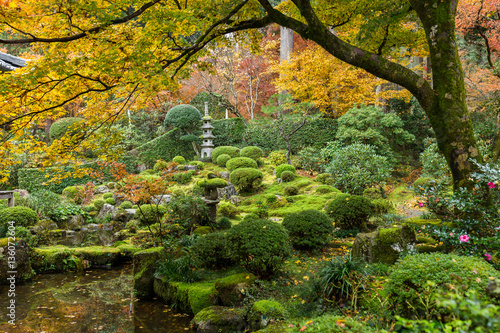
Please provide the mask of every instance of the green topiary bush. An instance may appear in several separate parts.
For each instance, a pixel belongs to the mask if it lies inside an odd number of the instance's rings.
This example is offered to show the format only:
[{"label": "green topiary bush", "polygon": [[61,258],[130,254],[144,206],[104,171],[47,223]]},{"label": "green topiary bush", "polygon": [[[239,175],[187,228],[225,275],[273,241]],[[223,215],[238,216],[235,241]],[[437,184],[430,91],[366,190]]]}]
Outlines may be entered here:
[{"label": "green topiary bush", "polygon": [[149,204],[145,204],[138,207],[140,208],[136,210],[134,218],[140,221],[144,225],[149,225],[154,224],[159,222],[163,216],[167,211],[166,207],[162,205],[157,205],[159,206]]},{"label": "green topiary bush", "polygon": [[97,211],[101,211],[100,210],[103,206],[105,202],[105,200],[101,199],[97,199],[92,202]]},{"label": "green topiary bush", "polygon": [[103,194],[103,199],[105,199],[105,200],[109,198],[112,198],[113,197],[113,193],[109,192]]},{"label": "green topiary bush", "polygon": [[[492,277],[498,277],[498,272],[492,266],[480,258],[438,253],[429,253],[427,254],[418,254],[405,257],[395,265],[384,288],[395,313],[407,318],[433,316],[437,314],[437,309],[434,300],[436,293],[459,291],[460,287],[466,290],[476,290],[482,295],[488,283]],[[424,307],[424,302],[430,306]]]},{"label": "green topiary bush", "polygon": [[235,158],[232,158],[226,162],[226,167],[228,170],[233,171],[240,168],[255,168],[255,170],[258,166],[256,161],[250,158],[244,157],[239,157]]},{"label": "green topiary bush", "polygon": [[157,172],[158,172],[164,169],[168,166],[168,162],[165,161],[161,159],[160,159],[158,160],[157,160],[153,168],[154,171]]},{"label": "green topiary bush", "polygon": [[418,189],[422,187],[423,188],[427,187],[433,183],[436,182],[436,179],[429,177],[420,177],[414,181],[412,185],[412,187],[414,190]]},{"label": "green topiary bush", "polygon": [[263,278],[268,278],[282,268],[284,260],[290,256],[291,250],[288,239],[288,232],[282,225],[265,219],[243,221],[239,224],[232,227],[227,233],[231,254],[234,261],[242,263],[243,267],[250,272]]},{"label": "green topiary bush", "polygon": [[335,192],[337,193],[341,193],[342,192],[334,187],[327,185],[320,185],[322,186],[318,186],[315,188],[315,192],[318,193],[323,194]]},{"label": "green topiary bush", "polygon": [[281,174],[281,178],[283,182],[290,182],[294,180],[296,176],[292,171],[283,171]]},{"label": "green topiary bush", "polygon": [[326,214],[316,210],[306,210],[299,212],[290,214],[285,217],[282,224],[288,230],[293,246],[298,249],[312,250],[320,248],[327,244],[333,231],[333,224],[331,219]]},{"label": "green topiary bush", "polygon": [[168,112],[165,118],[164,122],[165,126],[172,126],[177,127],[183,129],[190,129],[197,128],[200,123],[202,117],[200,112],[194,107],[190,105],[182,104],[171,108]]},{"label": "green topiary bush", "polygon": [[119,208],[124,209],[132,209],[133,205],[132,202],[128,201],[125,201],[120,204]]},{"label": "green topiary bush", "polygon": [[174,162],[180,165],[182,165],[186,164],[186,159],[184,157],[180,156],[176,156],[171,160]]},{"label": "green topiary bush", "polygon": [[190,182],[193,174],[189,172],[178,172],[173,175],[173,180],[178,183],[181,184],[186,184]]},{"label": "green topiary bush", "polygon": [[236,147],[228,146],[221,146],[217,147],[212,151],[211,158],[214,163],[216,163],[219,156],[223,154],[226,154],[234,158],[239,156],[240,149]]},{"label": "green topiary bush", "polygon": [[273,151],[269,154],[268,159],[271,164],[276,166],[287,163],[286,154],[286,150],[279,150],[277,151]]},{"label": "green topiary bush", "polygon": [[232,224],[229,218],[225,216],[222,216],[216,220],[216,223],[215,228],[221,230],[226,230],[231,228],[232,226]]},{"label": "green topiary bush", "polygon": [[234,171],[230,173],[230,182],[236,186],[243,191],[247,191],[251,189],[259,186],[262,182],[263,177],[263,173],[257,169],[251,168],[241,168]]},{"label": "green topiary bush", "polygon": [[328,216],[330,216],[335,222],[335,226],[345,230],[356,228],[362,230],[366,229],[366,222],[368,221],[369,217],[373,215],[373,206],[369,200],[361,196],[345,194],[341,194],[329,203],[325,209]]},{"label": "green topiary bush", "polygon": [[37,213],[31,209],[27,207],[21,206],[16,206],[14,207],[10,207],[0,210],[0,227],[6,230],[8,226],[8,222],[14,221],[14,227],[21,227],[34,226],[38,222],[39,218]]},{"label": "green topiary bush", "polygon": [[322,174],[318,174],[316,178],[316,181],[326,185],[332,185],[334,181],[332,177],[332,174],[326,173],[320,173]]},{"label": "green topiary bush", "polygon": [[219,216],[223,216],[231,218],[235,218],[239,213],[238,209],[235,205],[230,202],[226,201],[223,201],[218,204],[217,211],[217,215]]},{"label": "green topiary bush", "polygon": [[285,196],[293,196],[298,194],[299,192],[299,188],[297,186],[293,185],[288,185],[284,187],[283,191]]},{"label": "green topiary bush", "polygon": [[256,161],[258,161],[262,158],[263,154],[263,150],[261,148],[254,146],[248,146],[241,149],[240,154],[241,157],[247,157],[252,159]]},{"label": "green topiary bush", "polygon": [[115,205],[115,203],[116,203],[114,198],[112,197],[105,199],[105,201],[106,203],[111,205]]},{"label": "green topiary bush", "polygon": [[82,200],[82,195],[84,190],[84,186],[68,186],[62,191],[62,195],[67,198],[74,200],[77,204],[80,204]]},{"label": "green topiary bush", "polygon": [[209,268],[216,267],[214,268],[229,267],[234,263],[229,253],[229,246],[228,239],[225,233],[219,232],[213,232],[198,238],[196,242],[191,247],[192,253],[197,257],[200,262],[201,266]]},{"label": "green topiary bush", "polygon": [[198,169],[199,170],[203,170],[204,168],[204,163],[201,161],[191,161],[187,164],[192,165],[196,165]]},{"label": "green topiary bush", "polygon": [[276,167],[276,169],[275,174],[276,178],[281,178],[281,174],[285,171],[290,171],[296,174],[296,171],[294,166],[287,164],[282,164]]},{"label": "green topiary bush", "polygon": [[226,154],[222,154],[218,156],[216,163],[217,165],[222,167],[226,167],[227,162],[233,158],[230,155]]},{"label": "green topiary bush", "polygon": [[[62,118],[54,122],[51,126],[49,132],[50,139],[53,140],[59,139],[67,133],[70,135],[75,135],[78,131],[78,124],[79,124],[85,121],[84,119],[75,117],[68,117],[66,118]],[[71,127],[71,132],[68,133],[68,131]]]}]

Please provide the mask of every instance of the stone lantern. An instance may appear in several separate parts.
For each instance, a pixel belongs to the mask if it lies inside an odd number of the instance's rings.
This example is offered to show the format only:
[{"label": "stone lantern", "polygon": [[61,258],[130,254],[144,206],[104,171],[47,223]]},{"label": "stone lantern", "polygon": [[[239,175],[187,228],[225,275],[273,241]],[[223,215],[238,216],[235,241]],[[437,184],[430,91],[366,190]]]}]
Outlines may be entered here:
[{"label": "stone lantern", "polygon": [[214,128],[211,124],[212,119],[208,114],[208,102],[205,102],[205,114],[203,118],[202,117],[203,124],[201,128],[203,132],[202,137],[203,141],[201,145],[201,159],[209,159],[214,148],[213,139],[216,137],[212,133],[212,129]]},{"label": "stone lantern", "polygon": [[215,224],[216,218],[217,209],[216,207],[219,202],[218,193],[217,188],[223,188],[228,186],[227,181],[221,178],[217,178],[214,174],[209,174],[207,179],[198,180],[197,185],[204,189],[204,194],[203,201],[208,205],[209,209],[209,217],[211,222]]}]

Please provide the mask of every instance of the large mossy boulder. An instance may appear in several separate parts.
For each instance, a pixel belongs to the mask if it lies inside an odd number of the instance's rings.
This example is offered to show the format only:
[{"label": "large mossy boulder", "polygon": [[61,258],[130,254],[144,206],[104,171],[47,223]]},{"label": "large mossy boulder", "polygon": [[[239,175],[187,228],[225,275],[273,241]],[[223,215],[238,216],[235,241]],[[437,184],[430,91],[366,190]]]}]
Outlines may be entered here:
[{"label": "large mossy boulder", "polygon": [[133,261],[134,289],[136,296],[140,299],[146,299],[154,297],[154,274],[156,263],[164,254],[164,247],[157,247],[138,252],[133,255]]},{"label": "large mossy boulder", "polygon": [[375,231],[368,233],[359,233],[356,237],[353,247],[352,252],[355,257],[363,258],[367,263],[377,263],[394,264],[397,260],[401,252],[412,250],[415,246],[416,240],[416,236],[414,231],[409,225],[404,225],[401,227],[396,227],[380,228]]},{"label": "large mossy boulder", "polygon": [[270,321],[275,322],[282,319],[286,318],[286,311],[280,303],[275,301],[269,300],[261,300],[254,303],[251,308],[248,317],[249,326],[251,331],[259,330],[265,328]]},{"label": "large mossy boulder", "polygon": [[[30,250],[28,245],[25,240],[18,238],[9,242],[9,238],[2,238],[0,241],[0,284],[11,284],[11,281],[15,283],[30,281],[34,274],[31,266],[29,252]],[[13,274],[8,271],[15,271],[14,280],[8,280]],[[13,260],[15,257],[15,263],[12,267],[10,264]]]},{"label": "large mossy boulder", "polygon": [[216,280],[215,285],[215,289],[223,306],[235,306],[240,305],[243,300],[244,296],[244,291],[254,283],[256,279],[255,275],[248,273],[240,273]]},{"label": "large mossy boulder", "polygon": [[220,306],[213,306],[204,309],[197,314],[192,321],[196,329],[196,333],[217,333],[221,332],[228,333],[245,332],[247,325],[245,320],[246,312],[245,308],[232,308]]}]

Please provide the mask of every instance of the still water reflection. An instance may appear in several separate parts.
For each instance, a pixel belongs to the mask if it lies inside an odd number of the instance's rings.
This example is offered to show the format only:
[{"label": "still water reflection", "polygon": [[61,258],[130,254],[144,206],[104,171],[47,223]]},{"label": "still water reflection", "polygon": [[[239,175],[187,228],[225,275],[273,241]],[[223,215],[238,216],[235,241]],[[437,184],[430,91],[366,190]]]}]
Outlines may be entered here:
[{"label": "still water reflection", "polygon": [[74,333],[80,332],[85,333],[95,332],[104,333],[122,333],[137,332],[143,333],[160,332],[175,333],[184,332],[193,333],[189,328],[190,320],[189,316],[174,313],[160,301],[137,301],[132,296],[132,266],[128,265],[114,270],[96,269],[80,274],[73,273],[67,274],[49,274],[37,275],[32,283],[25,285],[16,285],[16,327],[6,323],[9,319],[6,315],[9,300],[6,286],[0,286],[0,332],[15,333],[19,332]]}]

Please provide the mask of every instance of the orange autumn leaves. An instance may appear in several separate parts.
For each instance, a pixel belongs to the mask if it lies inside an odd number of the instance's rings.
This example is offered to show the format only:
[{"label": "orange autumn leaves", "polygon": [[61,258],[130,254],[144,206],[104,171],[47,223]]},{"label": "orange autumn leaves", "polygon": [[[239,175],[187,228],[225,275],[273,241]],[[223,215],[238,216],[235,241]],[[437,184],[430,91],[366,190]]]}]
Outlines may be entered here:
[{"label": "orange autumn leaves", "polygon": [[349,65],[335,58],[318,46],[311,46],[300,52],[295,53],[291,60],[280,63],[275,63],[271,68],[280,75],[274,82],[278,90],[286,91],[292,94],[294,98],[307,102],[311,102],[323,112],[333,117],[338,117],[357,104],[382,104],[384,99],[392,97],[409,97],[408,91],[382,90],[379,94],[375,93],[377,86],[387,83],[363,70]]}]

